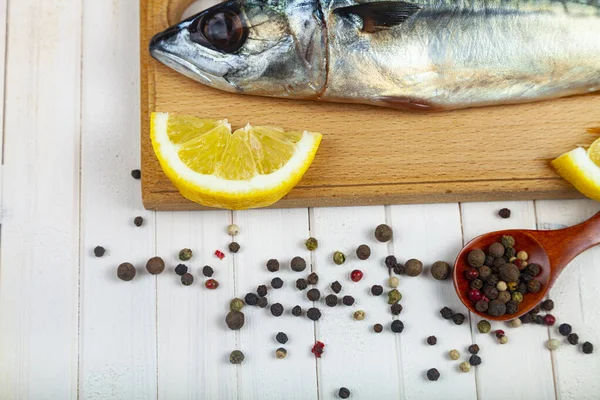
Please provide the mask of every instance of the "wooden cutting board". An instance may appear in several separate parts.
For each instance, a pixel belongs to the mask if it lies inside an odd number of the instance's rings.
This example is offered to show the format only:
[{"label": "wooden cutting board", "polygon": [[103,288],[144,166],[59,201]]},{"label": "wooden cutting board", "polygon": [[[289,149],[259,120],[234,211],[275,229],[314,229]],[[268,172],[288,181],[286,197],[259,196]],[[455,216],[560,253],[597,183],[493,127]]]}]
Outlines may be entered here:
[{"label": "wooden cutting board", "polygon": [[548,167],[549,160],[577,145],[589,145],[600,133],[600,96],[596,94],[531,104],[493,107],[429,114],[410,113],[368,106],[276,99],[230,94],[206,87],[175,72],[151,58],[147,50],[150,37],[177,22],[191,0],[141,0],[142,133],[142,193],[145,207],[156,210],[190,210],[203,208],[182,197],[163,173],[151,147],[149,136],[149,112],[154,111],[182,113],[211,118],[227,118],[235,129],[249,122],[255,125],[273,125],[295,130],[304,129],[323,133],[324,138],[314,163],[299,185],[274,207],[301,207],[498,200],[570,198],[580,196]]}]

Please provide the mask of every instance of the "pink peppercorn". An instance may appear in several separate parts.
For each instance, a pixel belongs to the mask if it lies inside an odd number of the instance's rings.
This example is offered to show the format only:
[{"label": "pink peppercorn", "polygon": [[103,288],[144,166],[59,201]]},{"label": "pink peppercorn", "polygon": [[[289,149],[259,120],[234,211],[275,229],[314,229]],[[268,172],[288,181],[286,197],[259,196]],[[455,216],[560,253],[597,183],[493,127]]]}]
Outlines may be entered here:
[{"label": "pink peppercorn", "polygon": [[472,281],[473,280],[477,279],[479,276],[479,272],[474,268],[469,268],[465,273],[467,279]]},{"label": "pink peppercorn", "polygon": [[222,261],[225,256],[225,254],[219,250],[216,250],[214,254],[216,254],[214,255]]},{"label": "pink peppercorn", "polygon": [[553,326],[555,324],[556,320],[556,319],[552,314],[548,314],[543,317],[544,324],[549,326]]},{"label": "pink peppercorn", "polygon": [[494,332],[497,338],[501,338],[500,337],[505,335],[505,332],[502,330],[497,330]]},{"label": "pink peppercorn", "polygon": [[350,277],[352,281],[357,282],[358,282],[362,279],[363,275],[362,271],[358,270],[353,270],[351,273]]},{"label": "pink peppercorn", "polygon": [[490,300],[489,298],[484,295],[483,294],[481,300],[487,302],[491,301]]},{"label": "pink peppercorn", "polygon": [[217,281],[213,279],[208,279],[205,283],[205,287],[212,290],[217,288],[219,285]]},{"label": "pink peppercorn", "polygon": [[468,291],[468,296],[471,301],[476,302],[482,300],[483,297],[481,292],[477,289],[472,289]]}]

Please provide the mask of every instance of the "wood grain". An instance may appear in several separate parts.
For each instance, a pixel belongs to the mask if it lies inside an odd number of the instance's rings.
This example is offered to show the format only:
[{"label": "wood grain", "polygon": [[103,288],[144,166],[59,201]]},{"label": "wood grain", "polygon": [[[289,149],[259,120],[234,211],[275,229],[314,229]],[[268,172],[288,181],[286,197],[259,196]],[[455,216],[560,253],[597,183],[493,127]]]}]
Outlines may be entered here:
[{"label": "wood grain", "polygon": [[182,0],[141,0],[142,8],[148,10],[142,17],[142,38],[141,57],[144,89],[142,93],[143,112],[142,139],[143,197],[145,206],[150,209],[167,210],[202,209],[181,196],[162,172],[151,148],[147,116],[150,111],[175,112],[215,118],[228,118],[234,128],[247,124],[276,125],[289,129],[307,129],[324,133],[324,139],[313,165],[296,189],[278,203],[275,207],[326,206],[469,201],[500,199],[538,199],[579,197],[577,193],[548,167],[548,161],[579,144],[588,145],[597,137],[586,131],[600,125],[596,110],[600,108],[600,95],[582,96],[524,105],[494,107],[428,114],[409,113],[368,106],[286,100],[229,94],[195,83],[149,57],[147,45],[151,36],[174,22],[190,1]]}]

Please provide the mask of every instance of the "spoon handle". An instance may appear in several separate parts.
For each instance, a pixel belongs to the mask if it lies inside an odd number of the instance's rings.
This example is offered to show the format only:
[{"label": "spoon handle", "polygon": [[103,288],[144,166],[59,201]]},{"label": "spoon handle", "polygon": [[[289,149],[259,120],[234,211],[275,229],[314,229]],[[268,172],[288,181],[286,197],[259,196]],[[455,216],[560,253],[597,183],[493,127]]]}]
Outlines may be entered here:
[{"label": "spoon handle", "polygon": [[586,221],[577,225],[563,229],[551,231],[538,231],[539,235],[535,237],[545,249],[549,258],[553,272],[557,274],[573,259],[584,251],[596,245],[600,244],[600,212]]}]

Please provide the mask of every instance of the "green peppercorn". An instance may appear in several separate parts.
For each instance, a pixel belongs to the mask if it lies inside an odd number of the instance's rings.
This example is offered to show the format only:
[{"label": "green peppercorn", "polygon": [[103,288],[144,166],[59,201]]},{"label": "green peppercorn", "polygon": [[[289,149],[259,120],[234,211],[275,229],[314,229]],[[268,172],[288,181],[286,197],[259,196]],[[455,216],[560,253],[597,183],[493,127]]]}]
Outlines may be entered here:
[{"label": "green peppercorn", "polygon": [[122,280],[125,281],[131,281],[136,275],[136,270],[134,266],[132,264],[128,263],[123,263],[118,266],[117,273],[117,277]]},{"label": "green peppercorn", "polygon": [[341,252],[339,251],[335,251],[333,254],[333,262],[338,265],[342,265],[346,260],[346,259],[345,255]]},{"label": "green peppercorn", "polygon": [[491,330],[491,325],[489,321],[485,320],[482,320],[478,322],[477,327],[479,332],[485,334],[490,332]]},{"label": "green peppercorn", "polygon": [[318,242],[316,238],[312,237],[311,237],[307,239],[305,243],[306,248],[310,251],[313,251],[317,249],[318,247]]},{"label": "green peppercorn", "polygon": [[371,250],[369,246],[365,244],[363,244],[358,247],[356,251],[357,258],[361,260],[366,260],[370,257],[371,253]]},{"label": "green peppercorn", "polygon": [[276,357],[279,359],[284,359],[287,355],[287,350],[284,348],[278,348],[276,351]]},{"label": "green peppercorn", "polygon": [[233,364],[240,364],[244,361],[245,357],[243,353],[242,352],[238,350],[235,350],[230,353],[230,363]]},{"label": "green peppercorn", "polygon": [[502,245],[506,248],[513,248],[515,244],[515,240],[512,236],[504,235],[503,237],[502,235],[501,241]]},{"label": "green peppercorn", "polygon": [[242,328],[245,322],[245,318],[244,314],[240,311],[231,310],[227,315],[226,318],[226,323],[228,327],[232,330],[238,330]]},{"label": "green peppercorn", "polygon": [[393,304],[397,303],[402,299],[402,295],[401,294],[397,289],[394,289],[389,292],[388,293],[388,304]]},{"label": "green peppercorn", "polygon": [[353,318],[358,321],[361,321],[365,319],[365,312],[362,310],[358,310],[353,314]]},{"label": "green peppercorn", "polygon": [[231,300],[230,305],[230,310],[233,311],[242,311],[240,310],[244,307],[244,303],[242,299],[238,298],[235,298]]},{"label": "green peppercorn", "polygon": [[162,258],[158,257],[154,257],[150,259],[149,259],[146,265],[146,269],[150,274],[155,275],[159,274],[163,272],[165,268],[165,264]]},{"label": "green peppercorn", "polygon": [[433,264],[432,265],[430,271],[432,276],[437,280],[443,280],[447,279],[450,275],[451,271],[451,268],[449,264],[443,261],[438,261]]},{"label": "green peppercorn", "polygon": [[513,301],[518,304],[520,304],[523,300],[523,294],[517,291],[512,294],[512,301]]},{"label": "green peppercorn", "polygon": [[179,259],[182,261],[187,261],[191,259],[193,255],[193,254],[192,250],[188,248],[183,248],[179,253]]},{"label": "green peppercorn", "polygon": [[376,227],[374,235],[376,239],[380,242],[387,242],[392,239],[393,235],[393,233],[392,228],[385,224],[382,224]]},{"label": "green peppercorn", "polygon": [[485,253],[481,250],[480,249],[476,249],[471,251],[470,251],[467,257],[467,261],[470,266],[473,267],[478,268],[483,266],[485,262],[486,257]]},{"label": "green peppercorn", "polygon": [[452,360],[458,360],[460,358],[460,354],[458,350],[454,349],[450,351],[449,352],[449,358]]},{"label": "green peppercorn", "polygon": [[411,277],[415,277],[421,274],[423,270],[423,263],[420,261],[416,259],[409,259],[405,264],[406,275],[407,275]]}]

